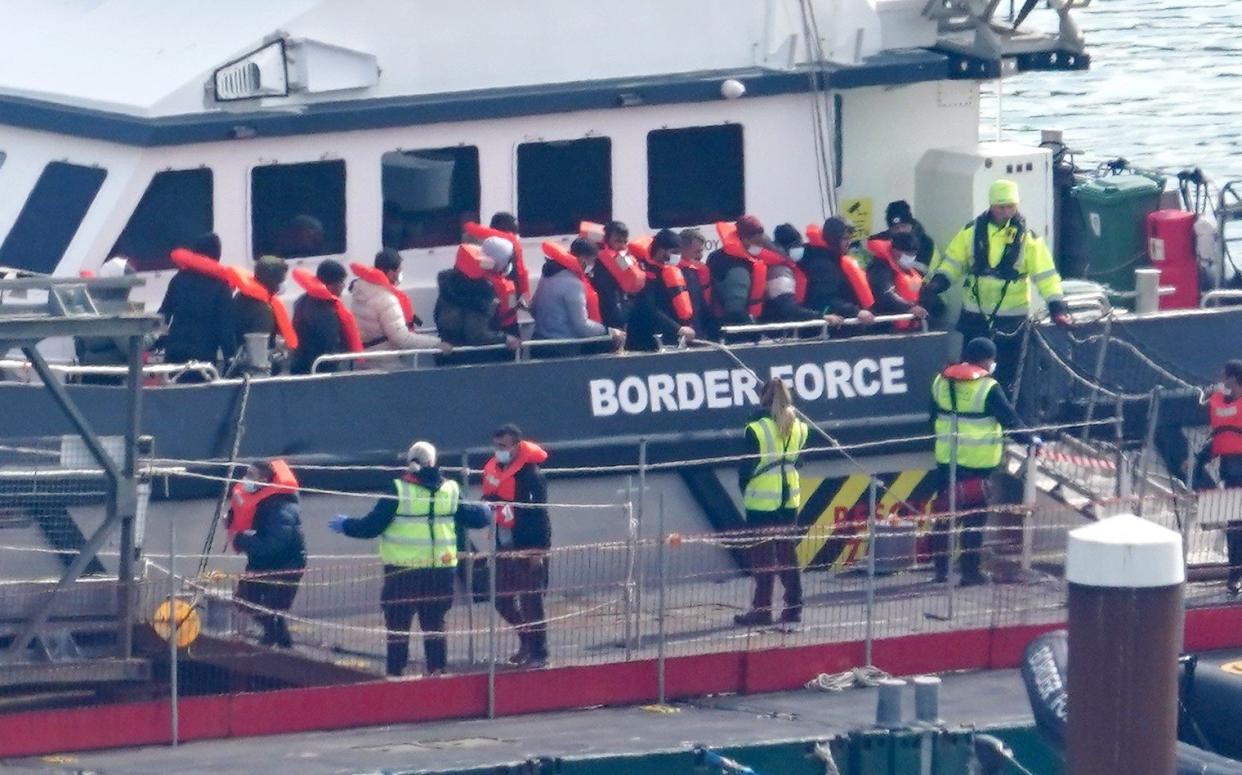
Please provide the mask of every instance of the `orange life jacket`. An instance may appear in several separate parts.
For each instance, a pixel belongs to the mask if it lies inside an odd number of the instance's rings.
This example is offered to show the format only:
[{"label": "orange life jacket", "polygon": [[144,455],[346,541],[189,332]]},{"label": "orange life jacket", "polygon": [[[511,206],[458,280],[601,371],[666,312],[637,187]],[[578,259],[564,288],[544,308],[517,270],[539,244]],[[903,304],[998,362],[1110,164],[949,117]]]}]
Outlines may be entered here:
[{"label": "orange life jacket", "polygon": [[234,277],[230,269],[214,259],[194,252],[184,248],[175,248],[170,253],[171,262],[180,269],[204,275],[220,281],[234,288]]},{"label": "orange life jacket", "polygon": [[286,462],[280,458],[271,461],[273,472],[273,481],[265,484],[253,493],[246,492],[241,483],[237,483],[233,486],[230,509],[231,515],[227,528],[230,547],[235,536],[239,533],[252,529],[257,509],[261,502],[277,494],[296,493],[300,484]]},{"label": "orange life jacket", "polygon": [[509,328],[517,324],[517,306],[518,298],[516,285],[512,280],[496,272],[484,269],[481,262],[485,258],[479,245],[460,244],[458,250],[454,267],[473,280],[486,279],[491,285],[499,303],[497,314],[500,328]]},{"label": "orange life jacket", "polygon": [[1211,436],[1211,452],[1213,456],[1232,455],[1242,455],[1242,397],[1231,401],[1220,390],[1210,396],[1209,401]]},{"label": "orange life jacket", "polygon": [[625,294],[634,295],[641,291],[646,281],[646,274],[643,269],[633,257],[618,252],[603,244],[604,226],[595,223],[582,221],[580,225],[579,237],[594,241],[599,247],[598,260],[614,279]]},{"label": "orange life jacket", "polygon": [[[874,296],[865,272],[855,259],[848,254],[840,254],[839,259],[841,268],[852,288],[858,301],[860,308],[869,309],[874,306]],[[827,249],[835,252],[836,247],[827,245],[822,234],[822,227],[813,224],[807,226],[806,231],[808,243],[814,246]]]},{"label": "orange life jacket", "polygon": [[475,222],[466,222],[463,227],[467,234],[480,240],[495,236],[506,240],[514,247],[513,260],[516,277],[516,286],[520,296],[529,296],[530,291],[528,271],[524,263],[522,246],[518,235],[508,232],[484,226]]},{"label": "orange life jacket", "polygon": [[736,222],[717,222],[715,226],[722,243],[722,247],[725,253],[733,258],[747,262],[750,268],[751,284],[748,300],[748,313],[755,318],[761,316],[765,293],[767,264],[758,257],[750,255],[737,233]]},{"label": "orange life jacket", "polygon": [[[482,487],[483,499],[513,503],[516,496],[516,486],[515,477],[522,468],[529,464],[541,464],[547,460],[548,454],[543,448],[532,442],[523,440],[519,443],[511,461],[503,467],[493,455],[484,466]],[[516,520],[512,509],[504,504],[493,507],[497,525],[503,528],[512,529]]]},{"label": "orange life jacket", "polygon": [[548,259],[568,270],[578,278],[582,285],[586,296],[587,314],[590,319],[598,323],[602,323],[602,318],[598,294],[583,269],[578,259],[562,246],[553,242],[545,241],[542,245],[543,252]]},{"label": "orange life jacket", "polygon": [[[890,267],[894,274],[894,286],[897,293],[904,300],[912,304],[918,303],[923,280],[923,276],[916,268],[902,269],[893,253],[891,240],[875,239],[867,241],[867,249],[874,256],[882,260]],[[918,321],[899,321],[895,326],[899,330],[907,330],[919,327]]]},{"label": "orange life jacket", "polygon": [[295,282],[305,290],[308,296],[320,300],[332,302],[342,330],[342,337],[349,352],[361,352],[364,348],[354,315],[342,301],[335,295],[331,293],[324,283],[308,271],[301,268],[293,268],[292,273]]},{"label": "orange life jacket", "polygon": [[401,308],[405,323],[408,328],[413,328],[415,324],[415,314],[412,302],[408,295],[394,285],[384,272],[374,267],[370,267],[354,262],[349,265],[351,270],[359,279],[387,290],[397,299]]},{"label": "orange life jacket", "polygon": [[947,379],[960,382],[972,381],[989,375],[990,372],[986,369],[974,364],[963,362],[950,365],[942,371],[942,375]]},{"label": "orange life jacket", "polygon": [[794,297],[798,304],[802,304],[805,300],[807,287],[807,278],[804,271],[800,268],[799,264],[780,252],[764,248],[758,258],[769,266],[784,266],[790,269],[795,281]]},{"label": "orange life jacket", "polygon": [[279,296],[271,292],[255,279],[253,275],[236,267],[225,267],[231,272],[233,279],[232,284],[239,294],[267,304],[273,313],[278,332],[291,350],[296,350],[298,346],[298,337],[293,327],[289,313]]},{"label": "orange life jacket", "polygon": [[710,307],[712,302],[711,289],[711,280],[710,269],[707,264],[699,261],[695,261],[687,260],[683,258],[683,260],[679,267],[683,270],[683,275],[689,272],[697,276],[703,296],[704,303]]},{"label": "orange life jacket", "polygon": [[651,259],[650,249],[653,238],[648,236],[629,242],[628,247],[629,252],[638,259],[644,268],[645,282],[652,282],[658,279],[666,287],[674,314],[679,323],[687,326],[693,319],[693,305],[683,273],[679,267],[667,264],[658,264]]}]

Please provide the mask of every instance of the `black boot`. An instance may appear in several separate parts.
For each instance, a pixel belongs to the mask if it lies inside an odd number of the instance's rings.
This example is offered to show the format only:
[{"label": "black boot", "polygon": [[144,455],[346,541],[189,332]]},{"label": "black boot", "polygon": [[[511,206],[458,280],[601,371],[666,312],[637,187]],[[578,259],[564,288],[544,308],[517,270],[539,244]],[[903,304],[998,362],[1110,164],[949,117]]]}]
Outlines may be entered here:
[{"label": "black boot", "polygon": [[264,631],[262,636],[259,641],[259,645],[266,647],[270,647],[276,645],[279,639],[278,629],[275,618],[270,616],[265,616],[260,619]]},{"label": "black boot", "polygon": [[281,648],[288,649],[294,645],[284,617],[276,618],[275,633],[275,645]]}]

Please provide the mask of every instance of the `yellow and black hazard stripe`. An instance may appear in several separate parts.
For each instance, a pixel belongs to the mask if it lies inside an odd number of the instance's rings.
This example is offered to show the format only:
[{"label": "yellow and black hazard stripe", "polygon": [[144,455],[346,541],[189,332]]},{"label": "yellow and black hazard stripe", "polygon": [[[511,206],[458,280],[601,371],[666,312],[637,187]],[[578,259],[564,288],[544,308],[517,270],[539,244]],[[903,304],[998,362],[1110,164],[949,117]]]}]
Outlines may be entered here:
[{"label": "yellow and black hazard stripe", "polygon": [[[828,568],[840,570],[865,557],[868,550],[864,534],[868,513],[868,475],[856,474],[842,478],[820,478],[801,476],[801,489],[806,495],[797,522],[807,530],[796,549],[799,565],[803,568]],[[920,469],[877,475],[882,485],[877,495],[877,514],[883,517],[896,514],[909,515],[909,505],[927,514],[935,494],[936,478],[933,471]]]}]

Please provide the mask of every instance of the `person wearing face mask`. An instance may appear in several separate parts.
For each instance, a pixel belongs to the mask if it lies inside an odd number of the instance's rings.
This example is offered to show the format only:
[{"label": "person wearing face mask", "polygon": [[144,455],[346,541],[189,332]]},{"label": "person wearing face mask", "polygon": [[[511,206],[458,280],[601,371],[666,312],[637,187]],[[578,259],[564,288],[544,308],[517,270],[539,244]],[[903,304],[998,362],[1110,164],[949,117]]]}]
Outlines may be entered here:
[{"label": "person wearing face mask", "polygon": [[700,230],[688,227],[678,234],[681,248],[681,260],[679,265],[687,282],[687,288],[695,308],[704,312],[704,325],[710,329],[703,332],[705,336],[712,337],[711,324],[711,276],[709,267],[705,262],[706,239]]},{"label": "person wearing face mask", "polygon": [[[402,281],[402,257],[395,249],[385,249],[376,254],[373,268],[355,263],[349,266],[358,279],[353,284],[351,306],[363,346],[369,351],[436,349],[447,352],[452,348],[434,336],[418,333],[412,329],[422,322],[415,313],[409,297],[399,287]],[[366,362],[369,366],[389,370],[405,368],[412,364],[412,359],[376,358]]]},{"label": "person wearing face mask", "polygon": [[299,341],[287,309],[279,296],[288,272],[288,266],[283,258],[267,255],[259,258],[255,263],[253,276],[231,267],[234,285],[237,291],[233,303],[233,319],[235,326],[235,338],[239,345],[246,343],[245,335],[253,333],[269,333],[269,347],[276,348],[278,335],[290,350],[296,350]]},{"label": "person wearing face mask", "polygon": [[[1217,485],[1204,468],[1212,458],[1219,458],[1220,483],[1227,488],[1242,488],[1242,360],[1230,360],[1225,364],[1221,383],[1208,399],[1210,434],[1207,442],[1196,455],[1191,485],[1196,489],[1215,489]],[[1225,532],[1228,567],[1226,590],[1231,597],[1242,593],[1242,519],[1230,519],[1226,524]]]},{"label": "person wearing face mask", "polygon": [[501,617],[517,631],[520,647],[510,660],[513,665],[536,667],[545,665],[548,659],[547,628],[544,611],[543,598],[548,582],[548,551],[551,546],[551,525],[546,507],[547,487],[540,465],[548,459],[548,453],[539,446],[525,439],[517,426],[511,424],[500,427],[493,435],[494,456],[483,467],[483,500],[496,502],[493,513],[496,530],[496,608]]},{"label": "person wearing face mask", "polygon": [[890,241],[899,234],[910,234],[915,238],[917,246],[916,253],[916,265],[921,273],[926,274],[938,266],[940,259],[940,253],[931,237],[927,235],[925,228],[913,215],[911,206],[904,199],[888,203],[885,214],[886,229],[869,237],[867,241],[878,240]]},{"label": "person wearing face mask", "polygon": [[[993,376],[996,366],[997,348],[989,338],[979,337],[969,341],[963,349],[963,361],[947,367],[933,379],[930,412],[935,440],[934,447],[941,492],[935,510],[940,514],[948,510],[950,478],[956,479],[956,509],[969,512],[961,518],[961,587],[986,583],[987,578],[981,569],[981,553],[984,527],[987,521],[988,481],[1003,459],[1006,428],[1016,441],[1038,447],[1042,440],[1028,432],[1009,401],[1003,388]],[[952,513],[934,523],[931,545],[936,582],[945,582],[948,578],[950,545],[949,534],[958,518]],[[955,476],[949,475],[955,461]],[[956,423],[956,442],[953,432]]]},{"label": "person wearing face mask", "polygon": [[[568,250],[553,242],[544,242],[542,247],[546,258],[532,304],[532,315],[535,322],[534,335],[536,339],[583,339],[611,336],[615,347],[625,340],[623,332],[606,327],[602,322],[598,295],[589,278],[589,273],[595,265],[599,250],[590,241],[579,238],[573,241]],[[574,345],[563,348],[555,346],[556,352],[549,352],[550,348],[539,348],[535,351],[542,357],[550,357],[579,354],[582,346]]]},{"label": "person wearing face mask", "polygon": [[579,238],[589,241],[598,248],[597,259],[587,274],[599,299],[602,323],[607,327],[623,331],[627,329],[635,297],[642,289],[645,279],[642,268],[628,250],[629,230],[624,222],[612,221],[605,225],[585,221],[580,224]]},{"label": "person wearing face mask", "polygon": [[853,227],[842,218],[835,216],[826,220],[821,227],[807,227],[809,243],[800,267],[807,277],[806,306],[825,315],[840,318],[857,318],[862,324],[870,324],[874,318],[871,309],[875,301],[865,273],[850,253],[853,237]]},{"label": "person wearing face mask", "polygon": [[406,472],[393,482],[396,494],[380,499],[368,514],[358,519],[339,514],[328,522],[330,531],[357,539],[379,538],[379,553],[385,569],[380,601],[387,631],[386,668],[388,677],[400,677],[408,664],[411,627],[416,615],[424,635],[425,674],[440,675],[447,669],[447,645],[444,622],[453,602],[455,569],[458,563],[459,530],[487,525],[486,509],[461,503],[458,483],[443,476],[437,464],[437,449],[428,441],[417,441],[406,451]]},{"label": "person wearing face mask", "polygon": [[[293,270],[294,280],[307,292],[294,303],[293,324],[299,340],[299,345],[291,361],[290,370],[292,374],[308,374],[317,358],[323,355],[347,352],[360,352],[364,349],[353,314],[340,298],[344,291],[347,272],[344,266],[331,259],[323,259],[313,276],[299,267]],[[338,362],[329,362],[320,367],[323,372],[334,372],[343,365]]]},{"label": "person wearing face mask", "polygon": [[[927,319],[929,312],[918,303],[924,275],[918,270],[917,241],[911,233],[897,233],[890,240],[876,239],[868,240],[866,248],[873,258],[867,268],[867,278],[875,297],[875,313],[880,314],[911,314],[920,320]],[[894,325],[896,330],[921,330],[921,325],[915,321],[900,321]]]},{"label": "person wearing face mask", "polygon": [[[508,276],[510,263],[514,255],[513,244],[503,237],[487,237],[480,245],[464,244],[459,245],[454,267],[440,272],[437,278],[439,293],[435,308],[435,322],[440,335],[447,343],[463,346],[487,346],[504,345],[515,351],[521,343],[517,317],[518,294],[516,285]],[[453,358],[454,363],[491,361],[512,359],[512,353],[496,353],[482,352]]]},{"label": "person wearing face mask", "polygon": [[701,336],[703,314],[701,309],[696,309],[681,267],[681,241],[673,231],[664,228],[649,240],[637,240],[629,244],[630,253],[639,259],[646,273],[646,282],[636,301],[627,335],[631,350],[656,351],[661,342],[666,346],[673,346],[682,341],[689,342]]},{"label": "person wearing face mask", "polygon": [[306,564],[305,538],[301,526],[297,479],[283,459],[251,463],[242,480],[234,488],[226,521],[230,543],[236,551],[247,554],[246,568],[234,596],[242,610],[252,615],[263,626],[262,645],[290,648],[292,641],[283,613],[289,610],[295,598]]},{"label": "person wearing face mask", "polygon": [[765,252],[774,250],[774,246],[767,237],[762,222],[755,215],[744,215],[734,224],[720,222],[715,225],[723,246],[707,258],[712,280],[711,299],[713,312],[720,325],[743,325],[753,323],[762,313],[766,286],[767,264],[761,259]]},{"label": "person wearing face mask", "polygon": [[775,256],[768,261],[765,300],[762,322],[792,322],[822,319],[833,325],[840,324],[840,317],[832,315],[825,315],[804,305],[806,299],[807,279],[800,265],[806,250],[801,233],[791,223],[777,225],[773,234],[776,247]]}]

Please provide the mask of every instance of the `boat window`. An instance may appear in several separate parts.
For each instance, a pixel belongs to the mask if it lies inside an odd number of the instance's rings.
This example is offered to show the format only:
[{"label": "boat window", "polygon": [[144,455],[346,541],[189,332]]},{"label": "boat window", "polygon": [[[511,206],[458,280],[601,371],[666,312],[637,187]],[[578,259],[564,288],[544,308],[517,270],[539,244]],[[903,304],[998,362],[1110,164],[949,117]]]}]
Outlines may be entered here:
[{"label": "boat window", "polygon": [[517,150],[518,218],[523,236],[545,236],[577,233],[581,220],[588,220],[603,223],[612,220],[611,141],[607,138],[585,138],[580,140],[520,144]]},{"label": "boat window", "polygon": [[62,162],[51,162],[44,169],[0,248],[0,265],[49,274],[54,271],[99,191],[107,174],[105,169]]},{"label": "boat window", "polygon": [[397,249],[424,248],[457,244],[461,240],[462,223],[479,219],[480,197],[479,154],[476,146],[424,150],[387,152],[382,157],[382,178],[383,212],[382,239],[384,247]]},{"label": "boat window", "polygon": [[741,125],[730,125],[656,130],[648,133],[648,222],[652,228],[682,227],[735,219],[745,213],[743,131]]},{"label": "boat window", "polygon": [[341,160],[269,165],[253,168],[251,176],[251,203],[252,249],[255,257],[270,254],[288,258],[344,254],[346,244],[345,162]]},{"label": "boat window", "polygon": [[200,169],[165,171],[155,174],[109,255],[122,255],[128,258],[132,266],[139,271],[152,271],[173,268],[168,255],[173,248],[191,244],[197,236],[213,230],[213,177],[210,169]]}]

